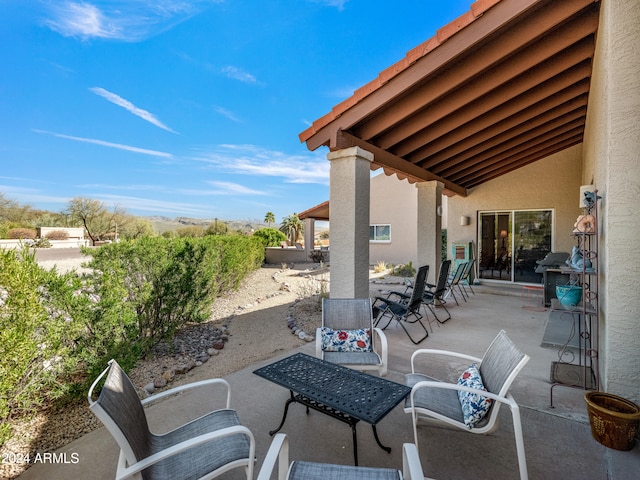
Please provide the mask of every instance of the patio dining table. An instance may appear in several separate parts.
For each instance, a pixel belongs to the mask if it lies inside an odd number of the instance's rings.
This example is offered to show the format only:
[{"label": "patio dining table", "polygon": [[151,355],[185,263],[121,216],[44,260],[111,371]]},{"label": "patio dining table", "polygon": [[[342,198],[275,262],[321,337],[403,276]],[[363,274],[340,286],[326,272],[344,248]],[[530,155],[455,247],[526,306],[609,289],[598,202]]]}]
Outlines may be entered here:
[{"label": "patio dining table", "polygon": [[354,456],[354,464],[358,465],[356,424],[361,420],[372,425],[374,436],[379,446],[387,452],[392,450],[380,442],[377,432],[376,425],[412,391],[408,386],[322,360],[303,353],[297,353],[258,369],[252,373],[290,390],[290,398],[286,401],[283,415],[280,425],[268,434],[273,435],[283,427],[290,403],[300,403],[306,406],[308,414],[310,408],[349,424],[352,429]]}]

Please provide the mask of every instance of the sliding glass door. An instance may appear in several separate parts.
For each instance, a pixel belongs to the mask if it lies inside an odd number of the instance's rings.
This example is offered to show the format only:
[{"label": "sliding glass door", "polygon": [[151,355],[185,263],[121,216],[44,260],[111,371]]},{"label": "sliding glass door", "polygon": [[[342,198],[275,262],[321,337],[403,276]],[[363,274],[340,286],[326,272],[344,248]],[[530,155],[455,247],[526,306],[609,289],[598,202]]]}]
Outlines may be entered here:
[{"label": "sliding glass door", "polygon": [[542,259],[551,251],[552,241],[552,210],[527,210],[525,211],[505,211],[483,212],[479,213],[479,240],[478,244],[479,274],[480,278],[515,282],[532,283],[541,283],[542,275],[535,272],[537,265],[536,261]]}]

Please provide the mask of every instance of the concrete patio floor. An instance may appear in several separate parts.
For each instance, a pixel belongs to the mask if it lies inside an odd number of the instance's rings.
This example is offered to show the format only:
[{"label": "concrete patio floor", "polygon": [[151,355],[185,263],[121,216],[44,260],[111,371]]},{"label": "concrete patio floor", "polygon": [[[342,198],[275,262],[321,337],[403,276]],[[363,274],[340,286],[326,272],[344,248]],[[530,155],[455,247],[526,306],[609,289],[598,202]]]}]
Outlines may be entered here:
[{"label": "concrete patio floor", "polygon": [[[563,387],[554,388],[554,408],[550,408],[550,364],[558,358],[557,349],[540,346],[549,312],[535,312],[523,309],[518,289],[511,294],[496,294],[495,290],[474,287],[476,292],[467,303],[449,305],[453,318],[439,327],[433,324],[433,333],[417,347],[411,343],[404,332],[393,322],[385,332],[389,341],[389,379],[403,384],[405,373],[410,372],[410,357],[415,348],[435,348],[463,352],[480,357],[500,329],[505,329],[509,336],[531,359],[514,383],[511,391],[520,405],[529,479],[571,479],[624,480],[640,477],[640,448],[637,441],[632,451],[624,452],[605,448],[591,437],[583,390]],[[510,414],[505,407],[500,412],[501,425],[495,433],[487,436],[470,434],[463,431],[427,426],[419,426],[419,451],[425,475],[435,479],[518,479],[518,466]],[[297,352],[313,354],[314,345],[308,344],[293,351],[226,376],[232,388],[232,406],[237,410],[243,424],[250,428],[256,439],[256,476],[271,442],[268,432],[279,424],[289,392],[253,374],[253,370],[276,359]],[[330,463],[353,464],[352,436],[348,425],[314,411],[307,415],[303,406],[292,404],[282,431],[290,437],[290,458]],[[34,465],[19,478],[26,480],[37,479],[59,480],[73,478],[105,480],[114,478],[118,449],[113,439],[103,427],[62,448],[58,453],[75,454],[78,463]],[[402,468],[402,443],[413,441],[411,419],[398,405],[378,426],[380,441],[393,449],[389,455],[377,446],[370,426],[361,422],[358,426],[358,449],[360,466]],[[206,392],[192,392],[173,397],[148,409],[149,421],[154,431],[161,432],[207,411]],[[221,477],[231,479],[243,479],[243,471],[237,470]],[[434,364],[430,374],[436,375],[447,366]]]}]

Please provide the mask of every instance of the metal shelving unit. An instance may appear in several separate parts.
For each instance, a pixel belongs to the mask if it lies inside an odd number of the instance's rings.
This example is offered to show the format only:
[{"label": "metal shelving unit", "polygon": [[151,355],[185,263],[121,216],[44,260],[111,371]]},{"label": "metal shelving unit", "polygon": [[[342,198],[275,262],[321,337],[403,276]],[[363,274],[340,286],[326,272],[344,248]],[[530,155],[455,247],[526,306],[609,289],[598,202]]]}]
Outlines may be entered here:
[{"label": "metal shelving unit", "polygon": [[[568,276],[570,283],[582,286],[582,298],[580,304],[573,306],[565,306],[557,299],[551,299],[551,311],[560,312],[563,320],[570,321],[572,326],[569,337],[558,353],[558,360],[551,363],[550,379],[552,384],[550,390],[550,406],[553,407],[553,391],[555,387],[561,386],[594,390],[599,390],[599,372],[598,355],[599,333],[598,276],[598,222],[597,189],[593,194],[596,199],[592,204],[584,208],[584,215],[593,216],[593,228],[583,232],[574,230],[573,234],[577,239],[579,250],[584,260],[581,268],[563,267],[561,273]],[[587,267],[587,260],[591,263],[591,267]]]}]

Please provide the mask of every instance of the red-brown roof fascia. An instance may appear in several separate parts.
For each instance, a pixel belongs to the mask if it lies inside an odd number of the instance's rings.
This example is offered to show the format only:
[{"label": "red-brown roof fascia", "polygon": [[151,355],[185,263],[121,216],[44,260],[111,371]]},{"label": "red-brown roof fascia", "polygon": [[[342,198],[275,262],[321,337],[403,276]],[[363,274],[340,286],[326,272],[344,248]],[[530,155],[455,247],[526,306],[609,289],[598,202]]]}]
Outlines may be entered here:
[{"label": "red-brown roof fascia", "polygon": [[471,9],[439,29],[434,36],[407,52],[406,57],[379,73],[377,78],[354,91],[353,95],[333,107],[331,111],[313,122],[311,126],[299,134],[300,141],[305,142],[321,129],[337,118],[343,113],[354,106],[360,101],[381,87],[421,58],[428,54],[481,16],[488,10],[500,2],[502,0],[477,0],[471,4]]}]

